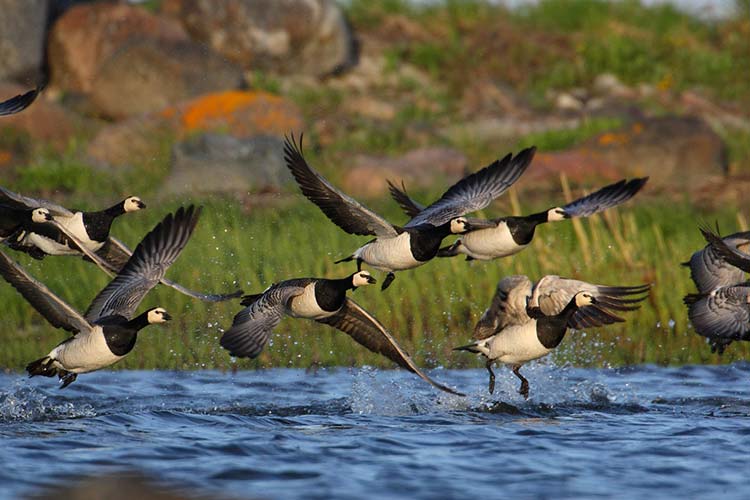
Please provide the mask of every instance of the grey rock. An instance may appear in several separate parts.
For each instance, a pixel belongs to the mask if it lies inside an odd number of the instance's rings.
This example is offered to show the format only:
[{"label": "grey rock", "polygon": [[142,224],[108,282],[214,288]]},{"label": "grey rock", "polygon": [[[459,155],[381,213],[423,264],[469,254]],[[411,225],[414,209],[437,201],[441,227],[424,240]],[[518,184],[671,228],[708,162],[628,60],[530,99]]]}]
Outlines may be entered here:
[{"label": "grey rock", "polygon": [[0,56],[0,79],[29,79],[32,84],[38,79],[44,56],[44,48],[49,9],[49,0],[0,0]]},{"label": "grey rock", "polygon": [[242,85],[243,78],[241,69],[221,57],[204,45],[189,41],[172,41],[144,39],[126,45],[103,63],[95,78],[91,98],[93,105],[102,116],[113,118],[121,118],[156,111],[186,99],[210,92],[237,88]]},{"label": "grey rock", "polygon": [[163,12],[178,18],[193,37],[208,44],[216,51],[246,68],[267,70],[281,73],[323,76],[341,71],[357,63],[358,47],[350,26],[341,9],[331,0],[165,0],[162,7]]},{"label": "grey rock", "polygon": [[249,138],[236,138],[231,136],[207,133],[199,135],[176,145],[173,149],[173,160],[172,171],[166,182],[164,189],[168,193],[173,194],[203,192],[218,193],[239,193],[277,191],[294,182],[283,161],[283,142],[280,137],[259,135]]}]

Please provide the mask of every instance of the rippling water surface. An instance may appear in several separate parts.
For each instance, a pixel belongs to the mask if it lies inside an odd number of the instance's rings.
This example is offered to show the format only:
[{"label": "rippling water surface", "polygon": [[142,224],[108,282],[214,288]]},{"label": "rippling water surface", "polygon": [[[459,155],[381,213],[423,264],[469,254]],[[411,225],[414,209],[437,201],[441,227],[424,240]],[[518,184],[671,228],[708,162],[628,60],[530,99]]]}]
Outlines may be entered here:
[{"label": "rippling water surface", "polygon": [[124,470],[137,470],[167,486],[233,498],[395,498],[602,497],[703,497],[748,498],[750,491],[746,462],[750,449],[750,363],[726,366],[669,368],[648,366],[619,370],[567,369],[543,365],[527,366],[524,371],[532,386],[528,402],[516,393],[517,381],[507,369],[498,369],[498,385],[494,397],[487,395],[485,370],[434,370],[434,377],[469,392],[467,399],[438,393],[406,372],[364,369],[248,371],[239,373],[131,371],[103,372],[84,375],[62,392],[51,379],[28,379],[18,374],[0,376],[0,497],[15,498],[83,477]]}]

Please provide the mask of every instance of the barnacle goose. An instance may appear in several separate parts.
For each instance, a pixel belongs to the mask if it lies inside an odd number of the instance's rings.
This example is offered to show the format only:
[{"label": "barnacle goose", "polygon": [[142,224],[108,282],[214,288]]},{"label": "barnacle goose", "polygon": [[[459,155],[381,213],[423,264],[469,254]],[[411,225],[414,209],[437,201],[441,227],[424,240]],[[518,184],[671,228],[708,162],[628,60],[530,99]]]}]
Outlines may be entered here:
[{"label": "barnacle goose", "polygon": [[504,278],[498,283],[496,293],[491,304],[475,326],[474,335],[475,342],[454,349],[483,354],[487,359],[486,367],[490,375],[489,392],[494,393],[495,377],[491,364],[497,361],[510,365],[514,374],[521,380],[520,394],[528,398],[528,381],[518,372],[523,364],[546,355],[560,344],[568,328],[583,328],[600,326],[625,321],[614,312],[635,310],[639,308],[636,304],[648,296],[632,297],[649,292],[649,285],[621,287],[598,285],[548,274],[534,285],[527,276],[516,275]]},{"label": "barnacle goose", "polygon": [[382,285],[383,290],[389,286],[395,277],[394,272],[413,268],[421,265],[435,257],[444,238],[451,234],[459,234],[489,226],[487,221],[465,218],[463,215],[483,208],[507,190],[524,172],[533,158],[535,148],[525,149],[514,157],[510,154],[486,167],[464,178],[449,188],[441,198],[415,216],[403,227],[395,226],[334,187],[307,163],[302,153],[301,136],[298,144],[293,138],[286,140],[284,150],[286,163],[306,197],[316,204],[331,221],[350,234],[371,235],[377,237],[338,262],[356,260],[359,270],[363,262],[388,274]]},{"label": "barnacle goose", "polygon": [[[498,218],[487,221],[489,227],[466,232],[451,245],[440,249],[438,253],[438,257],[450,257],[462,254],[466,255],[466,259],[490,260],[512,255],[521,251],[531,243],[537,226],[549,222],[554,222],[576,217],[586,217],[623,203],[633,197],[645,184],[649,177],[633,179],[629,181],[623,180],[602,188],[595,192],[571,202],[561,207],[554,207],[538,213],[524,216],[511,216]],[[392,197],[401,207],[408,216],[415,217],[424,209],[422,205],[410,198],[403,185],[399,188],[389,181],[389,189]]]},{"label": "barnacle goose", "polygon": [[0,116],[15,114],[21,112],[33,103],[39,93],[40,93],[44,85],[41,85],[36,88],[24,93],[11,98],[0,103]]},{"label": "barnacle goose", "polygon": [[[83,255],[111,276],[117,273],[125,264],[133,253],[126,245],[110,235],[110,229],[114,219],[123,214],[143,209],[147,206],[136,196],[127,197],[119,203],[105,210],[92,212],[73,211],[47,200],[31,198],[0,187],[0,207],[11,207],[17,210],[24,210],[35,207],[41,207],[52,213],[52,220],[44,224],[33,224],[4,242],[11,248],[27,253],[38,260],[48,255]],[[226,294],[207,294],[191,290],[164,277],[161,282],[184,294],[197,299],[210,302],[222,301],[238,297],[242,294],[241,290]]]},{"label": "barnacle goose", "polygon": [[162,323],[172,318],[162,307],[151,308],[134,318],[135,310],[148,292],[155,286],[178,257],[188,241],[198,220],[200,209],[191,207],[178,209],[174,215],[169,214],[139,243],[133,255],[119,273],[94,299],[83,316],[29,274],[16,262],[0,250],[0,274],[52,325],[74,334],[60,344],[47,355],[28,364],[27,369],[30,376],[41,375],[49,377],[58,375],[63,389],[75,380],[78,374],[98,370],[116,363],[132,350],[136,342],[138,332],[148,324]]},{"label": "barnacle goose", "polygon": [[357,342],[373,352],[381,354],[400,366],[414,373],[438,389],[457,395],[464,395],[452,389],[434,381],[421,370],[381,323],[346,295],[346,291],[377,282],[368,271],[362,270],[341,279],[303,278],[286,280],[272,285],[262,293],[244,297],[242,305],[247,306],[235,316],[231,327],[223,334],[220,343],[233,356],[254,358],[258,356],[268,341],[273,330],[285,314],[293,317],[313,319],[321,323],[327,324],[349,335]]},{"label": "barnacle goose", "polygon": [[684,266],[689,267],[691,277],[700,293],[707,293],[716,288],[738,284],[745,280],[745,272],[750,269],[750,265],[742,262],[750,263],[750,232],[740,232],[722,237],[718,236],[718,229],[715,234],[709,227],[701,227],[700,230],[709,243],[704,248],[693,253],[689,261],[681,263]]}]

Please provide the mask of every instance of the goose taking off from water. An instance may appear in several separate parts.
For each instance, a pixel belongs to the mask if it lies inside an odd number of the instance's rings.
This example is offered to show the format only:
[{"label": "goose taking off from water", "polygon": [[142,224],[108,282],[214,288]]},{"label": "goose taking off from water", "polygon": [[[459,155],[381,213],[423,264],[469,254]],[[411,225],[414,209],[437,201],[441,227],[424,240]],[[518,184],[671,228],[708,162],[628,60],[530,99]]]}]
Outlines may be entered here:
[{"label": "goose taking off from water", "polygon": [[681,264],[690,268],[691,277],[700,293],[707,293],[716,288],[734,285],[744,281],[746,272],[750,269],[750,256],[747,252],[750,248],[750,232],[740,232],[722,237],[718,236],[718,230],[715,234],[709,227],[703,227],[699,229],[708,243],[703,249],[693,253],[689,261]]},{"label": "goose taking off from water", "polygon": [[[648,178],[635,178],[629,181],[622,180],[576,200],[561,207],[554,207],[539,213],[523,216],[512,216],[493,219],[485,223],[489,227],[466,232],[451,245],[438,251],[438,257],[449,257],[464,254],[467,259],[489,260],[509,256],[521,251],[531,243],[538,225],[577,217],[586,217],[623,203],[633,197],[645,184]],[[392,197],[401,207],[408,216],[415,217],[424,210],[423,206],[409,197],[404,186],[400,189],[389,181],[389,189]]]},{"label": "goose taking off from water", "polygon": [[[147,206],[137,196],[130,196],[105,210],[89,212],[70,210],[48,200],[31,198],[0,187],[0,218],[10,210],[20,211],[41,207],[51,214],[52,220],[44,224],[28,225],[5,243],[12,249],[25,252],[37,259],[41,259],[48,255],[84,255],[111,276],[117,273],[125,264],[132,254],[131,250],[121,242],[110,235],[111,226],[115,219],[121,215],[143,209]],[[203,301],[216,302],[238,297],[242,294],[241,290],[227,294],[206,294],[190,290],[164,277],[162,283],[186,295]]]},{"label": "goose taking off from water", "polygon": [[488,226],[486,221],[464,218],[465,214],[482,209],[507,190],[523,173],[529,165],[534,155],[535,148],[525,149],[514,157],[510,154],[486,167],[462,179],[447,190],[441,198],[415,216],[403,227],[395,226],[337,189],[308,165],[302,154],[301,141],[297,143],[288,137],[284,145],[285,161],[305,196],[318,206],[329,219],[349,234],[376,236],[373,240],[358,249],[350,256],[337,262],[356,260],[359,270],[363,262],[388,274],[382,285],[385,290],[395,278],[394,271],[410,269],[421,265],[435,257],[444,238],[451,234],[461,234]]},{"label": "goose taking off from water", "polygon": [[19,264],[0,251],[0,274],[52,325],[70,332],[74,335],[57,346],[48,355],[28,364],[27,370],[30,375],[58,376],[64,388],[75,380],[78,374],[98,370],[116,363],[133,349],[139,331],[149,324],[165,322],[171,319],[168,313],[160,307],[152,308],[133,318],[135,310],[145,296],[161,279],[169,267],[174,263],[189,240],[201,211],[191,206],[186,210],[180,207],[174,215],[169,214],[139,243],[133,255],[119,273],[93,300],[86,313],[82,315],[58,297],[43,284],[32,277]]},{"label": "goose taking off from water", "polygon": [[0,102],[0,116],[15,114],[22,111],[32,104],[42,89],[42,85],[23,94],[18,95],[2,102]]},{"label": "goose taking off from water", "polygon": [[231,327],[223,334],[220,343],[233,356],[254,358],[259,355],[271,336],[272,332],[285,314],[294,317],[312,319],[331,326],[349,335],[357,342],[373,352],[383,355],[400,366],[414,373],[438,389],[457,395],[464,395],[437,382],[425,375],[381,323],[356,303],[346,296],[346,291],[377,282],[368,271],[362,270],[341,279],[305,278],[287,280],[274,284],[260,294],[246,296],[241,303],[246,307],[235,316]]},{"label": "goose taking off from water", "polygon": [[[477,341],[455,349],[484,354],[487,359],[486,367],[490,375],[489,392],[494,392],[495,376],[491,365],[496,361],[511,365],[514,374],[522,381],[520,392],[524,397],[528,397],[528,381],[518,372],[524,363],[545,356],[560,343],[569,327],[578,329],[605,325],[624,321],[615,312],[637,310],[640,306],[634,305],[645,299],[647,295],[634,297],[648,292],[650,285],[624,287],[597,285],[547,274],[534,285],[526,275],[507,276],[499,282],[491,304],[475,326],[473,338]],[[578,302],[573,300],[579,296]]]}]

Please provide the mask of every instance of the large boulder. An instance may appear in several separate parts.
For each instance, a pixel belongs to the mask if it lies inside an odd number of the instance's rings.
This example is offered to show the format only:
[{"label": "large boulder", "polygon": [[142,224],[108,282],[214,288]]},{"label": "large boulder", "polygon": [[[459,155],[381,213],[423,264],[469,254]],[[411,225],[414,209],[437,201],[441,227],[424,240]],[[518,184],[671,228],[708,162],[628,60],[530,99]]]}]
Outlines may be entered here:
[{"label": "large boulder", "polygon": [[162,11],[179,19],[192,36],[208,44],[221,54],[249,69],[260,69],[283,73],[299,73],[322,76],[338,72],[356,63],[357,47],[350,27],[340,8],[331,0],[163,0]]},{"label": "large boulder", "polygon": [[391,180],[397,183],[403,181],[408,189],[428,187],[439,182],[448,185],[462,177],[466,170],[468,163],[466,156],[459,151],[450,148],[440,147],[428,147],[412,150],[398,157],[365,156],[361,155],[356,157],[352,168],[347,170],[342,180],[344,190],[358,196],[373,198],[386,194],[388,190],[387,180]]},{"label": "large boulder", "polygon": [[207,133],[198,135],[176,145],[173,150],[173,159],[171,172],[164,184],[164,190],[169,194],[194,193],[223,193],[276,192],[292,182],[292,178],[283,161],[283,140],[279,137],[263,135],[247,138],[237,138],[226,135]]},{"label": "large boulder", "polygon": [[49,8],[49,0],[0,0],[0,66],[0,79],[28,79],[33,82],[39,77],[39,73],[44,57],[44,48]]},{"label": "large boulder", "polygon": [[539,153],[522,180],[538,182],[550,181],[557,182],[560,172],[574,180],[596,177],[612,180],[626,176],[650,176],[649,186],[668,186],[680,188],[694,187],[704,183],[710,178],[722,178],[728,171],[728,152],[726,144],[700,117],[663,116],[638,120],[619,130],[600,134],[573,150],[549,154]]},{"label": "large boulder", "polygon": [[122,3],[97,2],[77,5],[67,10],[54,24],[49,35],[49,61],[52,84],[67,91],[86,93],[90,92],[94,85],[94,79],[101,65],[123,46],[134,40],[153,39],[168,41],[184,41],[189,39],[181,24],[173,19],[156,16],[142,8]]},{"label": "large boulder", "polygon": [[161,114],[165,119],[173,120],[179,137],[198,132],[215,131],[238,137],[249,137],[257,135],[273,135],[282,136],[293,131],[301,131],[303,122],[300,112],[293,103],[281,97],[262,91],[241,91],[237,90],[208,94],[188,101],[177,106],[165,109]]},{"label": "large boulder", "polygon": [[243,78],[241,70],[218,55],[206,46],[190,41],[168,41],[151,39],[135,40],[123,47],[102,64],[95,77],[91,97],[92,104],[101,115],[111,118],[121,118],[159,110],[187,99],[211,92],[236,88],[242,84]]}]

